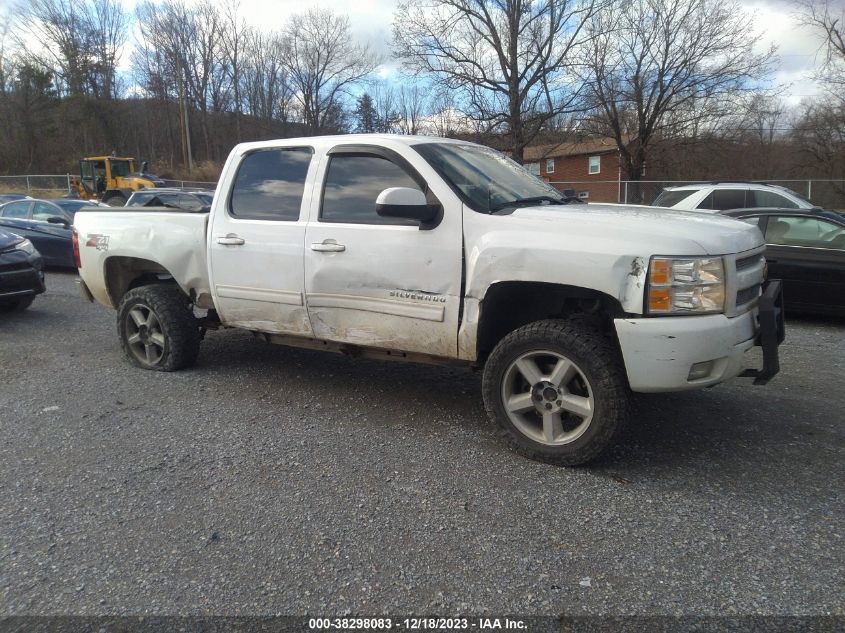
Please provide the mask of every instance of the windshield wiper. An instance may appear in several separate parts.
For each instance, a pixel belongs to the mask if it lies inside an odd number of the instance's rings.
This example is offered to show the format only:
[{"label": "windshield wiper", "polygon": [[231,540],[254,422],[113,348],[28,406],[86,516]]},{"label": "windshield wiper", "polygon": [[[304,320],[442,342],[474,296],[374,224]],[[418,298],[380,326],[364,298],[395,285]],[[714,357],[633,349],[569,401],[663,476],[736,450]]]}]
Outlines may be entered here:
[{"label": "windshield wiper", "polygon": [[499,211],[505,207],[544,202],[551,204],[568,204],[570,199],[564,198],[557,198],[550,196],[536,196],[523,198],[499,204],[491,208],[491,212]]}]

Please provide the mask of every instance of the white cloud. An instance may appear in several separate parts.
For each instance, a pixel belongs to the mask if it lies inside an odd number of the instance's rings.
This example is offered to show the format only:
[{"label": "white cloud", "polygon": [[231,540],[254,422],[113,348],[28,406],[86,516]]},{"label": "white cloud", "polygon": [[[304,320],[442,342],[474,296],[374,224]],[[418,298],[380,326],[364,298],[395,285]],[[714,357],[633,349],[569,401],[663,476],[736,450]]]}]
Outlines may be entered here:
[{"label": "white cloud", "polygon": [[758,32],[762,36],[759,47],[761,51],[773,45],[777,47],[778,61],[774,78],[775,85],[783,89],[783,95],[789,105],[797,105],[802,99],[818,95],[821,89],[814,75],[821,59],[819,52],[822,42],[820,36],[811,29],[801,24],[793,6],[787,3],[774,0],[751,0],[743,3],[748,10],[755,12]]}]

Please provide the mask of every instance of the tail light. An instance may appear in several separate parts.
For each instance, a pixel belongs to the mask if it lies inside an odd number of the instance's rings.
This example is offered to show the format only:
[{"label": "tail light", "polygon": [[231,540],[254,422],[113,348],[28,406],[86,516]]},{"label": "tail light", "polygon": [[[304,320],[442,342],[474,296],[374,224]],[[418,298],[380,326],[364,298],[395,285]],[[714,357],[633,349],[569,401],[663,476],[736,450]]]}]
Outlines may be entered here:
[{"label": "tail light", "polygon": [[79,245],[78,232],[74,226],[72,229],[72,247],[75,264],[78,269],[81,268],[81,260],[80,249]]}]

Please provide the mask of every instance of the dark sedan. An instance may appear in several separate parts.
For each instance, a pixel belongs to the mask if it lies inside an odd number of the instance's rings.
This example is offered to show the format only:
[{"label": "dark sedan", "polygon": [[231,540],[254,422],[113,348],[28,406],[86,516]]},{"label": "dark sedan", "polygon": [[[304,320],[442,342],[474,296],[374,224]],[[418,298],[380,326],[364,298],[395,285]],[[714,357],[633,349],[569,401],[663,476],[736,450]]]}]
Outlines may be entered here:
[{"label": "dark sedan", "polygon": [[37,294],[44,292],[45,288],[41,257],[30,241],[18,235],[0,230],[0,311],[23,310],[31,304]]},{"label": "dark sedan", "polygon": [[30,240],[41,254],[46,266],[75,267],[71,238],[71,227],[75,213],[80,209],[87,206],[99,206],[96,202],[71,199],[42,200],[34,199],[27,199],[7,203],[0,206],[0,229],[16,233]]},{"label": "dark sedan", "polygon": [[825,314],[845,315],[845,214],[819,209],[795,209],[759,208],[725,211],[724,214],[758,226],[765,238],[769,277],[782,279],[784,283],[784,299],[787,310]]}]

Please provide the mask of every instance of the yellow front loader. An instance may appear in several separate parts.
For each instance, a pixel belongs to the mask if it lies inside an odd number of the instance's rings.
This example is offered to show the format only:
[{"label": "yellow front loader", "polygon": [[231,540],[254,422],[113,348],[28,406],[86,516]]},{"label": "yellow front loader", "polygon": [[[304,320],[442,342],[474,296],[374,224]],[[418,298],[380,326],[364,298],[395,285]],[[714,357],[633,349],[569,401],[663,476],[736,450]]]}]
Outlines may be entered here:
[{"label": "yellow front loader", "polygon": [[81,199],[98,200],[111,206],[123,206],[132,193],[141,189],[165,186],[164,181],[154,175],[146,173],[146,162],[142,163],[140,172],[135,172],[135,159],[113,156],[86,157],[80,161],[80,175],[72,177],[70,181],[71,187]]}]

